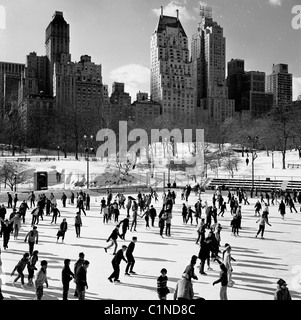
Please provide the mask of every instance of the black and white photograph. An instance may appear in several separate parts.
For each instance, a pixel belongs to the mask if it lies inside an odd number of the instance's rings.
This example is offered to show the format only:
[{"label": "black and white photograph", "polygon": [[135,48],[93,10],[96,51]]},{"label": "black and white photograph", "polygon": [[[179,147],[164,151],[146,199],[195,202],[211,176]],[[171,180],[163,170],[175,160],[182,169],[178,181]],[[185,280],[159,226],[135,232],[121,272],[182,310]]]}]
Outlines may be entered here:
[{"label": "black and white photograph", "polygon": [[[0,0],[0,300],[91,300],[104,302],[100,316],[149,317],[167,315],[198,316],[205,300],[301,300],[301,2],[297,0],[51,0]],[[152,301],[142,308],[143,301]]]}]

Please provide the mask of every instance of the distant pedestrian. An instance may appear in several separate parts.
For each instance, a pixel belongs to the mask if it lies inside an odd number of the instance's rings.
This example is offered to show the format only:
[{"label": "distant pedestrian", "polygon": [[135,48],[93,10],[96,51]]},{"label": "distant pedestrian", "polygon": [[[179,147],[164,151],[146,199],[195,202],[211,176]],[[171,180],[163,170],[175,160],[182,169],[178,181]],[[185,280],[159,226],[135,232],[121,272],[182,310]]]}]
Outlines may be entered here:
[{"label": "distant pedestrian", "polygon": [[31,225],[32,226],[39,223],[39,207],[37,207],[31,212],[32,216],[32,220]]},{"label": "distant pedestrian", "polygon": [[103,207],[102,206],[103,214],[103,222],[104,224],[108,224],[109,220],[109,205],[108,207],[105,203]]},{"label": "distant pedestrian", "polygon": [[256,215],[260,216],[260,211],[262,208],[262,206],[259,200],[258,199],[254,207],[255,209],[255,216],[258,216]]},{"label": "distant pedestrian", "polygon": [[171,226],[172,214],[170,206],[167,206],[166,212],[165,229],[165,233],[166,237],[171,237]]},{"label": "distant pedestrian", "polygon": [[51,224],[54,223],[56,224],[58,215],[60,218],[60,211],[57,207],[57,203],[56,205],[55,203],[52,209],[52,213],[53,213]]},{"label": "distant pedestrian", "polygon": [[75,227],[76,237],[80,237],[81,231],[82,221],[81,217],[80,212],[77,212],[75,218]]},{"label": "distant pedestrian", "polygon": [[109,242],[111,239],[111,243],[108,246],[104,248],[104,249],[107,254],[107,249],[112,248],[110,247],[115,246],[114,249],[113,255],[115,255],[117,250],[118,245],[117,240],[119,235],[120,238],[119,229],[119,225],[116,225],[116,226],[108,238],[106,242]]},{"label": "distant pedestrian", "polygon": [[12,208],[13,199],[11,194],[8,192],[7,193],[8,199],[8,203],[7,208]]},{"label": "distant pedestrian", "polygon": [[157,278],[157,293],[160,301],[161,300],[166,300],[167,298],[167,294],[171,292],[167,286],[168,277],[167,276],[167,270],[166,268],[162,268],[160,273],[162,274]]},{"label": "distant pedestrian", "polygon": [[270,226],[272,225],[268,222],[267,217],[262,215],[259,220],[256,221],[257,224],[259,221],[259,228],[257,233],[255,237],[257,237],[261,232],[261,239],[264,239],[263,235],[264,235],[265,228],[265,224],[268,224]]},{"label": "distant pedestrian", "polygon": [[135,264],[135,260],[133,256],[133,252],[135,248],[135,245],[137,241],[137,237],[132,237],[132,240],[128,246],[126,253],[126,257],[128,262],[125,270],[125,275],[129,275],[128,276],[132,274],[136,274],[136,273],[133,269]]},{"label": "distant pedestrian", "polygon": [[74,279],[74,273],[71,271],[70,266],[70,259],[65,259],[64,262],[64,266],[62,270],[61,278],[63,286],[63,300],[68,300],[69,287],[70,283],[71,280]]},{"label": "distant pedestrian", "polygon": [[231,221],[232,232],[231,235],[238,236],[239,236],[239,218],[237,214],[234,214]]},{"label": "distant pedestrian", "polygon": [[297,210],[296,210],[294,202],[292,198],[289,198],[289,202],[290,212],[292,213],[294,209],[295,213],[297,213]]},{"label": "distant pedestrian", "polygon": [[196,244],[199,244],[203,242],[205,238],[206,227],[205,220],[204,218],[201,218],[201,220],[197,228],[197,232],[198,236],[196,242]]},{"label": "distant pedestrian", "polygon": [[37,270],[36,265],[36,264],[38,260],[38,253],[40,253],[36,250],[35,250],[29,259],[29,264],[27,268],[28,270],[28,285],[31,286],[33,285],[34,271]]},{"label": "distant pedestrian", "polygon": [[13,276],[16,270],[18,273],[18,275],[13,282],[13,286],[15,286],[15,284],[21,277],[21,288],[24,289],[24,276],[23,272],[26,266],[27,267],[29,264],[29,253],[24,253],[23,257],[22,258],[14,268],[11,274],[11,276]]},{"label": "distant pedestrian", "polygon": [[43,296],[43,286],[45,282],[47,289],[48,287],[47,270],[48,263],[46,260],[42,260],[41,263],[41,268],[38,272],[36,276],[35,284],[36,292],[36,300],[41,300]]},{"label": "distant pedestrian", "polygon": [[183,224],[186,224],[187,222],[187,217],[188,211],[187,207],[185,203],[183,203],[182,210],[182,218]]},{"label": "distant pedestrian", "polygon": [[39,234],[36,226],[33,226],[33,229],[27,233],[26,238],[25,236],[24,242],[28,242],[27,241],[28,238],[29,249],[29,253],[31,256],[34,250],[34,246],[36,242],[37,245],[38,243]]},{"label": "distant pedestrian", "polygon": [[165,225],[165,222],[167,218],[167,216],[164,209],[164,205],[159,215],[159,219],[158,223],[160,235],[163,239],[163,233]]},{"label": "distant pedestrian", "polygon": [[274,295],[274,300],[292,300],[289,290],[287,287],[287,283],[282,279],[280,278],[277,282],[277,289]]},{"label": "distant pedestrian", "polygon": [[129,218],[130,214],[130,210],[132,206],[132,201],[130,197],[128,197],[128,200],[126,205],[127,215]]},{"label": "distant pedestrian", "polygon": [[120,234],[120,238],[124,240],[125,240],[125,236],[128,230],[129,230],[129,226],[130,222],[128,217],[126,216],[123,220],[119,222],[119,226],[123,225],[122,226],[122,229],[121,227],[122,233]]},{"label": "distant pedestrian", "polygon": [[279,210],[282,219],[284,219],[284,217],[286,213],[286,208],[285,204],[283,200],[281,200],[281,203],[280,201],[278,212]]},{"label": "distant pedestrian", "polygon": [[20,213],[18,212],[14,215],[13,220],[14,237],[15,241],[16,240],[18,239],[19,231],[21,227],[21,220],[22,218]]},{"label": "distant pedestrian", "polygon": [[134,228],[134,231],[138,231],[136,230],[137,224],[138,208],[137,203],[134,201],[132,209],[132,219],[130,231]]},{"label": "distant pedestrian", "polygon": [[221,206],[220,207],[220,213],[219,211],[218,216],[221,215],[221,217],[223,217],[226,210],[227,210],[226,203],[227,202],[223,202]]},{"label": "distant pedestrian", "polygon": [[18,198],[17,192],[14,196],[14,200],[13,198],[14,203],[14,207],[12,207],[16,209],[17,207],[17,203],[19,199]]},{"label": "distant pedestrian", "polygon": [[66,218],[64,218],[60,225],[60,228],[58,232],[57,233],[57,242],[58,242],[60,237],[62,237],[62,243],[64,243],[65,235],[66,231],[67,233],[68,228],[68,224],[66,220]]},{"label": "distant pedestrian", "polygon": [[82,265],[77,269],[76,278],[76,288],[78,295],[78,300],[85,300],[85,297],[86,289],[88,289],[87,276],[87,270],[90,264],[91,263],[87,260],[84,260]]},{"label": "distant pedestrian", "polygon": [[21,204],[19,208],[19,212],[21,216],[23,223],[25,223],[25,218],[27,210],[28,208],[29,210],[29,208],[25,200],[21,203]]},{"label": "distant pedestrian", "polygon": [[193,222],[193,214],[195,214],[195,212],[196,211],[192,210],[191,206],[188,206],[187,211],[186,225],[189,221],[190,219],[190,223],[192,226]]},{"label": "distant pedestrian", "polygon": [[146,224],[146,229],[150,229],[149,221],[150,217],[150,211],[148,207],[147,207],[145,211],[142,216],[139,217],[143,218],[144,217]]},{"label": "distant pedestrian", "polygon": [[89,194],[86,194],[86,210],[90,210],[90,207],[91,199]]},{"label": "distant pedestrian", "polygon": [[154,227],[155,219],[157,215],[156,209],[152,206],[154,205],[151,205],[150,208],[150,213],[151,223],[152,227]]},{"label": "distant pedestrian", "polygon": [[114,278],[114,282],[120,282],[119,278],[120,272],[120,266],[121,260],[123,260],[127,263],[128,262],[126,258],[124,257],[124,253],[127,249],[127,245],[123,245],[121,249],[119,249],[114,257],[111,262],[113,267],[113,273],[109,276],[108,280],[112,283]]},{"label": "distant pedestrian", "polygon": [[77,206],[79,210],[80,214],[82,210],[83,212],[86,217],[86,213],[84,207],[84,203],[83,196],[81,193],[78,198]]},{"label": "distant pedestrian", "polygon": [[6,219],[2,222],[1,223],[1,227],[0,236],[3,237],[3,246],[4,250],[8,249],[8,244],[10,239],[10,235],[13,229],[12,228],[11,224],[10,224],[8,219]]},{"label": "distant pedestrian", "polygon": [[65,193],[63,192],[61,199],[63,207],[65,208],[66,207],[66,203],[67,197]]},{"label": "distant pedestrian", "polygon": [[74,202],[75,196],[73,192],[71,190],[70,201],[73,206]]}]

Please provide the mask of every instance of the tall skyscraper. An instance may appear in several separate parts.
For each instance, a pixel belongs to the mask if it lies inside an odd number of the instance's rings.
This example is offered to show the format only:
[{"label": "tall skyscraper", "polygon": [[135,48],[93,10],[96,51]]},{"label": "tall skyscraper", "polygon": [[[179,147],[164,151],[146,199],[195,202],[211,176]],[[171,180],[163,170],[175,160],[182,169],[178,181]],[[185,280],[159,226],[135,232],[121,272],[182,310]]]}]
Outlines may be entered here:
[{"label": "tall skyscraper", "polygon": [[254,117],[259,117],[265,114],[270,111],[273,107],[273,94],[265,92],[265,82],[266,76],[264,72],[256,71],[249,71],[244,73],[243,78],[243,89],[242,94],[241,107],[242,111],[246,111],[250,113]]},{"label": "tall skyscraper", "polygon": [[49,91],[48,88],[49,84],[48,79],[47,60],[47,56],[38,56],[35,52],[31,52],[26,58],[26,65],[24,70],[22,73],[22,81],[20,82],[19,93],[19,103],[30,94],[36,95],[42,92],[45,94]]},{"label": "tall skyscraper", "polygon": [[18,98],[18,85],[21,78],[21,75],[25,68],[25,64],[8,62],[0,62],[0,117],[4,118],[4,115],[11,107],[12,102],[17,104]]},{"label": "tall skyscraper", "polygon": [[245,71],[244,66],[244,60],[238,59],[232,59],[228,63],[228,75],[227,79],[229,94],[229,98],[235,100],[235,111],[240,113],[248,114],[254,117],[258,117],[268,112],[273,106],[273,94],[265,92],[265,73],[258,71]]},{"label": "tall skyscraper", "polygon": [[177,10],[177,17],[172,17],[163,15],[163,9],[161,6],[161,13],[157,27],[151,38],[151,99],[162,104],[162,114],[171,117],[169,118],[192,126],[195,120],[195,105],[194,92],[192,84],[191,71],[191,66],[188,45],[188,39],[184,29],[179,19],[179,13]]},{"label": "tall skyscraper", "polygon": [[48,66],[49,74],[48,72],[49,80],[49,94],[53,94],[53,85],[54,63],[58,62],[62,63],[66,63],[71,61],[71,57],[69,47],[70,39],[70,35],[69,24],[65,20],[63,16],[63,12],[55,11],[51,21],[46,30],[45,39],[46,55],[48,59]]},{"label": "tall skyscraper", "polygon": [[235,104],[234,100],[228,98],[228,90],[225,78],[225,51],[226,41],[223,35],[223,28],[217,22],[213,21],[211,8],[206,6],[200,5],[200,14],[201,20],[198,26],[198,32],[193,35],[191,45],[192,59],[192,72],[193,84],[195,89],[197,109],[197,118],[201,121],[207,120],[219,123],[224,121],[227,117],[233,117],[235,109]]},{"label": "tall skyscraper", "polygon": [[274,94],[274,106],[279,107],[292,103],[292,74],[288,72],[288,64],[280,64],[274,65],[273,63],[272,74],[268,75],[266,79],[266,91]]},{"label": "tall skyscraper", "polygon": [[244,60],[238,59],[230,59],[232,60],[228,62],[228,69],[227,67],[228,73],[227,81],[228,89],[228,95],[229,99],[234,99],[235,101],[235,111],[240,113],[241,109],[241,103],[243,87],[243,77],[245,72],[244,65]]}]

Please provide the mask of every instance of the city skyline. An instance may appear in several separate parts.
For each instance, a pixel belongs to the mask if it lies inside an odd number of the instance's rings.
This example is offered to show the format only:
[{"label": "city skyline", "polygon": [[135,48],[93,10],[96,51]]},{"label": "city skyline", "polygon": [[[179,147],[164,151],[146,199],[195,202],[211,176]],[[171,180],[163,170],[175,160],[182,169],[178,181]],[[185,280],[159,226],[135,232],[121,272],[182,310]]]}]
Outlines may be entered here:
[{"label": "city skyline", "polygon": [[[267,75],[271,73],[273,64],[284,63],[289,65],[289,72],[293,74],[293,97],[294,101],[301,92],[301,68],[300,64],[301,48],[301,30],[293,30],[291,23],[293,17],[292,10],[293,6],[299,3],[295,0],[282,1],[278,0],[208,0],[204,2],[193,0],[151,1],[131,0],[123,1],[119,0],[87,1],[84,6],[77,0],[56,0],[49,2],[33,0],[16,0],[12,1],[0,0],[0,6],[5,7],[5,24],[1,23],[0,36],[0,61],[25,63],[26,55],[34,51],[39,55],[45,55],[45,30],[55,11],[62,11],[66,20],[70,25],[70,49],[72,61],[79,61],[81,55],[87,54],[91,56],[93,62],[102,64],[103,83],[109,85],[109,92],[112,93],[112,82],[125,82],[125,91],[130,93],[133,102],[136,98],[136,93],[140,91],[150,93],[150,42],[152,34],[157,26],[162,5],[165,15],[176,17],[176,10],[179,9],[179,18],[188,37],[190,54],[192,36],[196,31],[199,20],[199,10],[200,4],[206,4],[213,8],[213,18],[223,27],[226,40],[226,62],[236,58],[245,60],[246,70],[264,71]],[[35,17],[30,16],[38,12]]]}]

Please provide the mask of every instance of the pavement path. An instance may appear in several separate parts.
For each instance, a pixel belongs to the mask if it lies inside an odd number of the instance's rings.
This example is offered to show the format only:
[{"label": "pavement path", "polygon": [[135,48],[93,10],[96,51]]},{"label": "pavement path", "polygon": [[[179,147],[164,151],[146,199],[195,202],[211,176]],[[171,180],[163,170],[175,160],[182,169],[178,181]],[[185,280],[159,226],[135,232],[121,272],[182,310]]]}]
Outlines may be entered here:
[{"label": "pavement path", "polygon": [[[125,276],[124,272],[126,264],[122,261],[121,266],[120,284],[111,284],[107,278],[112,272],[111,264],[113,249],[109,249],[107,254],[103,248],[108,245],[106,241],[116,223],[103,224],[102,217],[100,213],[100,197],[92,196],[91,210],[87,212],[87,216],[82,216],[83,223],[81,238],[76,238],[74,227],[75,207],[69,204],[64,208],[58,203],[62,214],[56,225],[51,224],[51,217],[46,217],[37,225],[40,236],[39,244],[35,246],[39,253],[39,260],[48,259],[48,266],[49,288],[44,290],[43,300],[62,300],[61,272],[65,258],[70,258],[72,268],[78,257],[79,252],[83,251],[90,262],[90,266],[88,270],[88,281],[89,287],[85,297],[90,300],[157,300],[156,280],[164,266],[168,271],[168,285],[172,293],[192,255],[198,255],[199,247],[195,242],[197,235],[195,221],[193,225],[183,225],[181,214],[182,201],[178,192],[172,220],[171,237],[160,238],[157,222],[154,228],[146,230],[144,219],[138,218],[137,232],[127,232],[125,241],[118,239],[118,249],[124,243],[128,245],[133,235],[138,237],[134,254],[136,261],[135,270],[138,274],[134,276]],[[301,231],[301,215],[299,205],[297,207],[298,213],[290,213],[288,207],[285,220],[281,219],[276,205],[270,207],[269,220],[272,226],[266,226],[265,239],[254,238],[258,228],[257,219],[254,215],[254,209],[255,199],[249,199],[251,205],[242,205],[242,229],[239,237],[232,236],[230,224],[231,218],[229,211],[222,217],[218,218],[223,228],[221,235],[222,239],[221,244],[230,243],[233,249],[231,254],[236,260],[233,264],[233,279],[236,284],[228,290],[228,300],[272,300],[276,287],[276,283],[279,278],[286,279],[293,299],[301,299],[301,263],[300,259],[301,243],[300,237]],[[12,282],[14,278],[9,275],[16,264],[29,247],[24,241],[25,234],[30,230],[31,215],[29,210],[27,214],[27,220],[20,230],[19,239],[15,240],[11,237],[8,250],[2,250],[3,273],[1,277],[3,282],[2,291],[6,300],[33,300],[35,296],[33,287],[20,288],[20,279],[14,288]],[[207,271],[207,276],[200,275],[197,268],[198,281],[193,281],[195,296],[202,297],[208,300],[218,300],[220,285],[212,286],[212,282],[219,277],[219,264],[211,263],[212,271]],[[66,234],[64,244],[56,242],[56,233],[63,218],[67,218],[69,229]],[[212,192],[208,191],[201,198],[211,204]],[[73,299],[75,284],[71,281],[70,285],[69,300]],[[187,202],[193,206],[197,198],[193,193]],[[159,213],[162,203],[160,192],[159,197],[160,201],[154,205]],[[126,214],[125,210],[121,210],[120,221]],[[170,293],[168,301],[174,297]],[[27,281],[27,269],[24,277]]]}]

